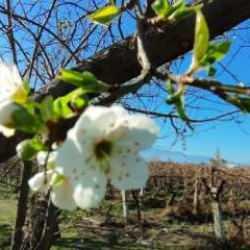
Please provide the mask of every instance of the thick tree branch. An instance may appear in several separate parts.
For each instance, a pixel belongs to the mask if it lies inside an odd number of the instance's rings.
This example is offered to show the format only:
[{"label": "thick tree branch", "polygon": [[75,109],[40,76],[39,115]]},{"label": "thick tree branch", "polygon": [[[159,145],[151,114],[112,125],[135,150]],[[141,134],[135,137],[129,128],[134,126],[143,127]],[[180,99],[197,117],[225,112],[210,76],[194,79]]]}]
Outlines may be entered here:
[{"label": "thick tree branch", "polygon": [[[88,60],[82,62],[82,63],[75,67],[76,70],[88,70],[95,74],[99,79],[104,81],[113,85],[119,85],[141,74],[141,66],[137,59],[137,52],[136,39],[133,37],[129,37],[100,52]],[[169,24],[158,28],[151,26],[148,29],[145,34],[145,47],[148,52],[148,56],[152,66],[154,68],[177,58],[178,57],[191,50],[193,45],[195,20],[194,15],[192,15],[176,23]],[[203,7],[203,11],[206,17],[209,27],[211,39],[222,34],[250,17],[250,0],[211,0]],[[53,81],[49,86],[48,91],[55,96],[59,96],[67,91],[68,87],[62,84],[58,84],[58,81]]]}]

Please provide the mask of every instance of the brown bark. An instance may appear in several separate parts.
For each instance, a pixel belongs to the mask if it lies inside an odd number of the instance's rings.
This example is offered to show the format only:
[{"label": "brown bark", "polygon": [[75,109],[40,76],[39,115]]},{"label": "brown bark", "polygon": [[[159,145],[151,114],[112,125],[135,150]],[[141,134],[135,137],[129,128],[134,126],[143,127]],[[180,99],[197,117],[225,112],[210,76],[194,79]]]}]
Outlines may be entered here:
[{"label": "brown bark", "polygon": [[[77,66],[76,69],[81,70],[88,70],[95,74],[100,79],[111,84],[120,84],[129,80],[139,75],[141,69],[140,64],[137,59],[136,39],[133,37],[129,37],[124,40],[115,44],[95,55],[94,57],[87,61],[83,61],[82,64]],[[149,27],[145,35],[146,44],[145,44],[149,58],[153,66],[159,66],[177,58],[192,49],[194,36],[194,24],[195,20],[194,15],[192,15],[178,22],[163,26],[159,29],[154,27]],[[241,0],[237,1],[233,0],[210,0],[203,8],[209,27],[211,39],[221,34],[250,17],[250,2],[247,0]],[[66,89],[62,86],[54,82],[54,87],[50,88],[50,92],[55,95],[59,95]]]},{"label": "brown bark", "polygon": [[[44,200],[45,209],[44,213],[40,214],[39,213],[39,208],[34,215],[33,214],[34,218],[31,243],[32,241],[32,246],[31,248],[35,250],[49,250],[54,242],[58,237],[60,233],[59,234],[58,217],[58,210],[55,206],[54,208],[53,204],[47,199]],[[35,203],[36,209],[37,209],[39,205],[39,203]]]},{"label": "brown bark", "polygon": [[193,203],[193,212],[196,216],[199,213],[200,209],[200,199],[199,201],[200,188],[199,177],[196,177],[194,185]]},{"label": "brown bark", "polygon": [[29,188],[28,185],[28,180],[31,176],[32,172],[32,162],[29,162],[25,161],[23,165],[22,176],[20,188],[20,195],[18,200],[17,213],[16,218],[15,229],[13,234],[11,246],[11,250],[16,250],[21,249],[22,242],[23,238],[23,233],[24,235],[23,229],[25,222],[27,213]]},{"label": "brown bark", "polygon": [[223,241],[225,240],[225,236],[223,224],[222,215],[220,206],[220,202],[217,200],[213,200],[211,203],[212,212],[213,216],[214,226],[214,230],[215,236],[218,240]]}]

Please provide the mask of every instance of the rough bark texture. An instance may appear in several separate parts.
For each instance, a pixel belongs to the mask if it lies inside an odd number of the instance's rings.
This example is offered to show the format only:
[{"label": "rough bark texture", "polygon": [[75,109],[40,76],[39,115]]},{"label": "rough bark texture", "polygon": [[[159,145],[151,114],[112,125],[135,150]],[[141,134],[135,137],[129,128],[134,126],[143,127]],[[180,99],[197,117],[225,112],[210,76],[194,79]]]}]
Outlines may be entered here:
[{"label": "rough bark texture", "polygon": [[17,212],[16,219],[15,228],[12,239],[11,250],[19,250],[21,247],[23,239],[24,231],[23,233],[23,228],[25,223],[27,210],[28,202],[28,196],[29,192],[28,181],[31,176],[32,172],[32,162],[24,162],[23,166],[21,183],[20,188],[20,193],[18,201]]},{"label": "rough bark texture", "polygon": [[[45,210],[43,214],[39,214],[39,208],[36,212],[36,214],[33,214],[34,218],[33,231],[32,229],[33,234],[33,238],[31,239],[32,243],[32,249],[39,250],[49,250],[51,247],[53,243],[59,237],[58,216],[58,212],[57,208],[53,206],[53,205],[50,201],[48,205],[48,201],[47,199],[43,202],[47,203]],[[39,204],[35,204],[37,209]],[[39,229],[40,226],[40,231]]]},{"label": "rough bark texture", "polygon": [[123,213],[124,223],[127,224],[128,222],[128,209],[127,202],[126,191],[124,190],[121,191],[122,199]]},{"label": "rough bark texture", "polygon": [[[136,41],[133,37],[129,37],[122,41],[112,45],[111,47],[100,52],[88,60],[83,61],[80,65],[76,66],[76,70],[88,70],[95,74],[100,79],[108,83],[118,85],[131,79],[139,75],[140,71],[140,65],[137,59]],[[172,60],[182,55],[192,49],[194,33],[194,15],[192,15],[176,23],[163,26],[161,28],[149,27],[145,35],[147,42],[145,45],[149,53],[149,57],[153,66],[159,66]],[[221,34],[250,17],[250,0],[208,0],[203,8],[204,13],[208,22],[211,38],[213,38]],[[12,141],[8,141],[4,138],[0,137],[1,148],[0,151],[0,162],[4,161],[14,154],[16,138],[13,138]],[[41,91],[40,95],[45,95],[49,93],[55,96],[59,96],[69,91],[71,87],[54,80],[49,85],[50,87]]]},{"label": "rough bark texture", "polygon": [[211,205],[213,216],[214,226],[214,230],[215,236],[218,240],[223,241],[225,240],[225,235],[223,225],[222,215],[221,212],[220,205],[219,201],[215,200],[213,201],[212,201]]},{"label": "rough bark texture", "polygon": [[197,178],[195,179],[194,188],[193,203],[193,212],[196,216],[199,213],[200,209],[200,203],[199,199],[200,187],[199,178]]},{"label": "rough bark texture", "polygon": [[[141,69],[137,57],[136,40],[132,37],[128,37],[128,38],[116,44],[114,44],[109,48],[102,51],[89,60],[84,62],[76,67],[76,69],[81,70],[87,69],[96,75],[100,79],[111,84],[120,84],[129,80],[139,75]],[[192,15],[176,23],[163,26],[161,28],[149,27],[145,35],[146,44],[148,55],[153,66],[159,66],[176,58],[191,50],[193,45],[195,20],[194,15]],[[209,27],[211,39],[229,30],[236,25],[250,17],[250,1],[246,0],[241,0],[237,1],[233,0],[212,0],[203,7],[203,11],[206,17]],[[56,95],[61,93],[64,87],[58,86],[55,81],[55,87],[50,89],[51,92]]]}]

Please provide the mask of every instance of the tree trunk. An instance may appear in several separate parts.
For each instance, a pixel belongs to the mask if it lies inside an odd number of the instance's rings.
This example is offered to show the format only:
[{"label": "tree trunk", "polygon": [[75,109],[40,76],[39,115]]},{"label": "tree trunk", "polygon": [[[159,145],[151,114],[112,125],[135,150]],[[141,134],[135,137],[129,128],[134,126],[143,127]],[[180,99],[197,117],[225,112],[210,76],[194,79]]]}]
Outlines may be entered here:
[{"label": "tree trunk", "polygon": [[223,241],[225,240],[225,235],[223,225],[222,216],[221,212],[220,205],[219,201],[215,200],[214,199],[211,203],[212,212],[213,216],[214,226],[214,231],[215,235],[218,240]]},{"label": "tree trunk", "polygon": [[58,211],[48,199],[48,196],[47,198],[35,202],[33,209],[32,207],[31,219],[32,235],[30,240],[31,244],[31,249],[40,250],[49,250],[53,243],[59,236],[58,215]]},{"label": "tree trunk", "polygon": [[199,213],[200,207],[199,195],[200,191],[199,188],[200,190],[199,178],[196,178],[194,186],[193,204],[193,212],[196,216]]},{"label": "tree trunk", "polygon": [[137,213],[137,218],[141,232],[141,237],[144,238],[144,215],[142,209],[142,198],[140,194],[140,192],[136,191],[132,191],[132,194],[136,205]]},{"label": "tree trunk", "polygon": [[16,250],[21,249],[23,238],[24,233],[23,228],[25,223],[27,212],[28,205],[28,200],[29,190],[28,181],[31,176],[32,172],[32,162],[28,161],[24,161],[23,164],[22,169],[22,173],[20,189],[20,193],[18,201],[17,211],[15,227],[14,232],[12,238],[11,246],[11,250]]},{"label": "tree trunk", "polygon": [[129,223],[128,222],[128,209],[127,205],[126,192],[127,191],[123,190],[121,192],[122,198],[123,214],[125,224]]}]

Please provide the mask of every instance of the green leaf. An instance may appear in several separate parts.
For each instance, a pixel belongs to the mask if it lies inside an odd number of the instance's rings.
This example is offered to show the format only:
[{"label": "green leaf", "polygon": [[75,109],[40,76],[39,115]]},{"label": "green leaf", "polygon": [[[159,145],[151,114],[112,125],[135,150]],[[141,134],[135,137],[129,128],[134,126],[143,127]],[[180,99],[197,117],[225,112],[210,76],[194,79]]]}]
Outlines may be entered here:
[{"label": "green leaf", "polygon": [[215,58],[216,61],[218,61],[224,58],[225,54],[228,53],[229,50],[231,46],[231,42],[229,41],[225,41],[218,43],[214,43],[210,44],[208,49],[208,53],[211,57]]},{"label": "green leaf", "polygon": [[57,173],[56,173],[52,176],[51,185],[54,187],[60,186],[65,182],[66,178],[64,175]]},{"label": "green leaf", "polygon": [[169,104],[176,104],[174,103],[179,102],[179,99],[183,96],[185,91],[185,87],[183,86],[182,86],[176,91],[174,87],[172,82],[169,80],[167,83],[167,90],[169,94],[169,96],[166,101]]},{"label": "green leaf", "polygon": [[170,80],[168,80],[166,84],[166,88],[168,93],[171,95],[173,95],[175,93],[175,89],[172,81]]},{"label": "green leaf", "polygon": [[172,5],[169,4],[168,0],[156,0],[152,5],[152,7],[156,14],[160,17],[165,20],[168,20],[179,19],[194,11],[194,7],[187,7],[185,2],[184,0],[180,0],[178,1]]},{"label": "green leaf", "polygon": [[203,66],[207,66],[212,64],[223,59],[226,54],[229,50],[231,45],[231,42],[229,41],[224,41],[222,42],[210,43],[208,47],[207,53],[205,55],[202,60],[201,65]]},{"label": "green leaf", "polygon": [[170,8],[171,10],[171,6],[168,1],[169,0],[157,0],[151,5],[153,10],[154,10],[157,15],[163,18],[167,17],[169,14]]},{"label": "green leaf", "polygon": [[185,17],[195,11],[196,11],[197,7],[198,6],[191,7],[187,7],[185,1],[181,1],[183,0],[177,2],[173,5],[172,9],[169,14],[168,20],[179,20]]},{"label": "green leaf", "polygon": [[202,60],[208,49],[209,41],[209,31],[205,18],[200,9],[197,9],[196,12],[196,19],[195,34],[194,45],[193,56],[193,60],[190,71],[196,71],[201,65]]},{"label": "green leaf", "polygon": [[210,65],[210,66],[207,67],[208,76],[210,77],[214,77],[216,73],[216,71],[215,67],[214,67]]},{"label": "green leaf", "polygon": [[110,4],[110,5],[104,7],[97,10],[93,13],[87,16],[93,22],[104,25],[108,25],[114,18],[118,16],[121,12],[120,8],[119,8],[115,5],[114,4]]},{"label": "green leaf", "polygon": [[185,121],[189,120],[189,119],[186,113],[185,108],[184,96],[181,96],[177,102],[175,104],[177,112],[180,118]]},{"label": "green leaf", "polygon": [[171,80],[168,80],[167,83],[166,88],[169,94],[169,96],[167,100],[166,101],[167,104],[171,105],[175,105],[176,109],[177,112],[179,116],[187,125],[190,129],[193,129],[191,125],[190,124],[188,115],[186,114],[185,107],[185,100],[184,96],[185,90],[185,86],[180,86],[180,88],[176,91]]},{"label": "green leaf", "polygon": [[46,148],[40,139],[36,138],[31,138],[33,139],[29,139],[25,140],[18,144],[17,149],[18,154],[21,159],[26,160],[31,160],[35,157],[37,153],[45,149]]},{"label": "green leaf", "polygon": [[56,99],[53,104],[53,109],[55,113],[57,118],[69,119],[70,118],[74,117],[76,115],[74,111],[70,108],[68,99],[64,97],[63,97]]},{"label": "green leaf", "polygon": [[20,107],[15,111],[13,113],[13,119],[15,126],[16,129],[23,132],[30,134],[33,134],[39,131],[44,125],[40,115],[40,110],[35,107],[31,102],[30,105],[26,105],[25,107],[18,106]]},{"label": "green leaf", "polygon": [[81,88],[78,88],[65,96],[57,98],[53,103],[53,114],[55,115],[56,119],[61,119],[59,118],[68,119],[74,117],[77,113],[79,109],[81,109],[88,104],[88,102],[85,95],[85,91]]},{"label": "green leaf", "polygon": [[44,98],[40,105],[40,109],[42,120],[46,123],[48,121],[56,121],[57,119],[57,118],[53,109],[53,101],[54,101],[52,97],[50,96],[48,96]]},{"label": "green leaf", "polygon": [[78,88],[67,95],[67,98],[69,102],[71,107],[74,109],[81,109],[88,105],[88,100],[85,94],[86,94],[86,91],[84,89],[80,88]]},{"label": "green leaf", "polygon": [[92,73],[87,71],[81,72],[76,71],[72,70],[62,69],[57,77],[57,79],[71,84],[77,86],[75,87],[80,87],[85,90],[86,93],[101,92],[107,90],[107,86],[102,82],[97,79]]}]

